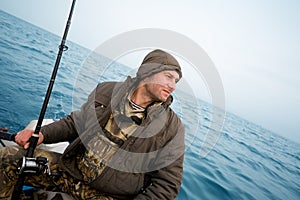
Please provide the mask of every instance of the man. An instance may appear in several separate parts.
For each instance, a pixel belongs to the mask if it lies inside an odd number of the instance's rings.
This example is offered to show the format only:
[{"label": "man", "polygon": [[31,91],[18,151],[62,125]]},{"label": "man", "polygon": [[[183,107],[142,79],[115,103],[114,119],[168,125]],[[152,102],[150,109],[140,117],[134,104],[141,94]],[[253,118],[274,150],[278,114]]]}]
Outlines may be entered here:
[{"label": "man", "polygon": [[[43,156],[48,158],[52,175],[44,174],[37,176],[27,176],[26,185],[30,185],[47,190],[64,192],[70,194],[76,199],[174,199],[178,193],[181,184],[183,164],[184,144],[184,129],[180,120],[170,107],[172,100],[171,93],[176,89],[176,84],[182,76],[181,68],[175,58],[165,51],[159,50],[154,50],[145,57],[137,73],[135,78],[128,77],[124,82],[107,82],[99,84],[79,111],[75,111],[65,118],[51,124],[42,127],[38,143],[55,143],[69,140],[70,144],[62,155],[57,153],[37,149],[34,156]],[[23,156],[33,131],[23,130],[16,137],[15,142],[24,148],[9,147],[1,150],[0,177],[2,182],[0,188],[0,198],[6,198],[11,195],[12,187],[16,181],[16,161]]]}]

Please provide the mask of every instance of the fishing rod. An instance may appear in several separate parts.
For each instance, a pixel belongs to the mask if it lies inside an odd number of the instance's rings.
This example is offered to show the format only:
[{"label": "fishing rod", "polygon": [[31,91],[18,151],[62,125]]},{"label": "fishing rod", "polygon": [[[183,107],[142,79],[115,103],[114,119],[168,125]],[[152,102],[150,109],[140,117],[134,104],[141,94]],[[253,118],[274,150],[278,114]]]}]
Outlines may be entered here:
[{"label": "fishing rod", "polygon": [[19,168],[19,176],[16,184],[14,188],[12,196],[12,200],[20,199],[19,198],[21,194],[26,175],[27,174],[37,174],[45,170],[48,166],[48,161],[46,158],[40,157],[36,159],[33,159],[35,149],[39,138],[39,134],[42,124],[46,111],[53,87],[58,69],[62,55],[63,51],[65,51],[69,48],[65,44],[70,25],[71,25],[71,20],[76,0],[73,0],[72,3],[67,22],[61,42],[57,56],[55,64],[49,84],[40,113],[34,132],[29,140],[29,148],[27,149],[25,157],[20,160],[18,170]]}]

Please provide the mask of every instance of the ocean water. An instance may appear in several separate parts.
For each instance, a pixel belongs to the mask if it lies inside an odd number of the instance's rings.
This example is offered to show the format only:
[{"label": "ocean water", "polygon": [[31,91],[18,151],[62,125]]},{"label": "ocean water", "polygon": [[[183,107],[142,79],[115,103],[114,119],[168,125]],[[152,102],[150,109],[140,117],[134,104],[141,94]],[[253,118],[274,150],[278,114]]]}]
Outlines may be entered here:
[{"label": "ocean water", "polygon": [[[183,183],[177,199],[256,199],[300,199],[300,148],[299,144],[277,135],[232,113],[226,112],[225,120],[217,143],[207,156],[202,157],[199,153],[205,142],[206,135],[211,128],[213,107],[209,104],[198,99],[197,104],[186,102],[181,107],[175,97],[174,109],[183,119],[187,133],[186,140],[187,145],[185,153]],[[1,71],[0,86],[0,127],[8,127],[11,132],[16,132],[22,129],[32,120],[38,118],[44,97],[55,61],[61,37],[44,30],[6,13],[0,10],[0,67]],[[110,62],[107,58],[92,54],[90,50],[69,41],[67,42],[69,50],[64,52],[45,118],[61,118],[80,106],[97,83],[103,81],[124,79],[128,73],[132,73],[128,67],[118,63],[112,63],[109,70],[100,67]],[[178,96],[184,94],[178,92]],[[186,98],[187,102],[191,98]]]}]

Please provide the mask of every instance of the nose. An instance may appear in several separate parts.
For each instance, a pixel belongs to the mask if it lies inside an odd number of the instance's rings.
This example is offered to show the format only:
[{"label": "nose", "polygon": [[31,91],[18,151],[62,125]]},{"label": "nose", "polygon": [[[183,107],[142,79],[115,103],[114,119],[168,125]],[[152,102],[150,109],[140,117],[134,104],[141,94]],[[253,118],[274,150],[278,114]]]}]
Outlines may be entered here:
[{"label": "nose", "polygon": [[168,86],[173,92],[176,88],[176,82],[175,81],[170,81],[168,84]]}]

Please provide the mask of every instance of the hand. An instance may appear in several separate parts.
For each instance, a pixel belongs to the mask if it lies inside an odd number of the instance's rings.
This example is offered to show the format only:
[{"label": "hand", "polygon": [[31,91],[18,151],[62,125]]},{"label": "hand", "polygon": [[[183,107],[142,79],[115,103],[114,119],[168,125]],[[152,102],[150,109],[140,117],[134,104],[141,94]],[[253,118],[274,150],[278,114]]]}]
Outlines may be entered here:
[{"label": "hand", "polygon": [[[23,147],[25,149],[27,149],[29,146],[29,140],[30,138],[34,132],[33,130],[23,130],[19,132],[15,137],[15,142],[19,145]],[[44,138],[43,134],[40,131],[39,136],[39,137],[37,145],[41,144],[43,142]]]}]

